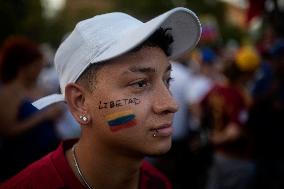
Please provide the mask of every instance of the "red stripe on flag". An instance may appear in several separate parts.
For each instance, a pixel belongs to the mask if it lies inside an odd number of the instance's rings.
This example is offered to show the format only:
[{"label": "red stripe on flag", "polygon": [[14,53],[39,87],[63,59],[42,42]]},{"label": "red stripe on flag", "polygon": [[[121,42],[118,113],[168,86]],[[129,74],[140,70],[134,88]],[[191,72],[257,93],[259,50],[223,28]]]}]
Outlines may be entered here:
[{"label": "red stripe on flag", "polygon": [[119,125],[115,126],[112,126],[110,127],[111,131],[115,131],[114,132],[124,128],[128,128],[136,125],[137,123],[135,119],[133,120],[132,120],[124,124]]}]

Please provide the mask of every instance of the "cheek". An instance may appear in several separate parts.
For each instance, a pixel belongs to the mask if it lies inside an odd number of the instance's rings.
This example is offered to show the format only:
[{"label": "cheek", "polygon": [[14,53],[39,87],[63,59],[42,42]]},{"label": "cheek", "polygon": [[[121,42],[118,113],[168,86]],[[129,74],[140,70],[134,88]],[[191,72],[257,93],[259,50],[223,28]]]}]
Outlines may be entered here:
[{"label": "cheek", "polygon": [[137,98],[133,97],[129,98],[123,98],[109,101],[105,100],[98,101],[95,107],[94,118],[94,124],[99,124],[106,128],[112,132],[116,132],[130,128],[135,127],[139,124],[139,116],[138,115],[141,110],[141,100]]},{"label": "cheek", "polygon": [[128,110],[119,111],[109,114],[106,116],[105,117],[105,121],[109,127],[112,132],[115,132],[124,129],[132,127],[137,125],[136,115],[135,115],[133,110],[132,109],[128,109]]}]

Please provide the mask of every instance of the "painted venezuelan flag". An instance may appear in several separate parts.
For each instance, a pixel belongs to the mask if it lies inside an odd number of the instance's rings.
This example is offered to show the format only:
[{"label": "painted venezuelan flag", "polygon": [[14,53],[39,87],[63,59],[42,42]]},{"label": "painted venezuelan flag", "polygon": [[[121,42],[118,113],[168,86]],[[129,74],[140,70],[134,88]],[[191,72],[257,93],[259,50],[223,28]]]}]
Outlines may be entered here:
[{"label": "painted venezuelan flag", "polygon": [[110,114],[105,117],[107,122],[110,127],[111,131],[117,131],[124,128],[128,128],[136,125],[137,123],[135,117],[135,116],[132,110],[124,110],[126,111],[121,111]]}]

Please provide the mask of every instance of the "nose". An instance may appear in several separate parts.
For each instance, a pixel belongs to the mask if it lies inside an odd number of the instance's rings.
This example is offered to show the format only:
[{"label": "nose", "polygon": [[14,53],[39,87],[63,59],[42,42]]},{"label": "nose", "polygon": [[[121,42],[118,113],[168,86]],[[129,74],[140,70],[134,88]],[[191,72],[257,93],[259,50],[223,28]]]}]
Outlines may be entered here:
[{"label": "nose", "polygon": [[179,107],[177,102],[172,95],[168,88],[164,85],[161,88],[160,86],[160,90],[157,90],[154,94],[155,96],[153,104],[153,111],[158,114],[164,114],[173,113],[177,112]]}]

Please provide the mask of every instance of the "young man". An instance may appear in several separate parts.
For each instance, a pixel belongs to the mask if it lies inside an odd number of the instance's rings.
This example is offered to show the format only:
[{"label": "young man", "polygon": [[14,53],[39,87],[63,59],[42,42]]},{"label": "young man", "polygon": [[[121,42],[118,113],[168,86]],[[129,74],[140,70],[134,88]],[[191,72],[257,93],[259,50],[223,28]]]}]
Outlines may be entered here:
[{"label": "young man", "polygon": [[112,13],[96,16],[78,23],[74,30],[58,49],[55,58],[55,66],[59,76],[62,95],[53,95],[39,100],[33,104],[40,109],[52,103],[65,100],[73,116],[81,124],[82,132],[80,140],[68,141],[64,142],[58,149],[39,161],[35,163],[3,185],[3,188],[86,188],[115,189],[171,188],[169,181],[151,165],[143,160],[145,156],[162,154],[168,151],[171,145],[172,123],[172,118],[178,107],[169,90],[170,74],[171,66],[168,59],[178,56],[195,46],[199,39],[201,30],[199,21],[193,12],[184,8],[175,8],[146,23],[140,21],[126,14],[120,13]]}]

